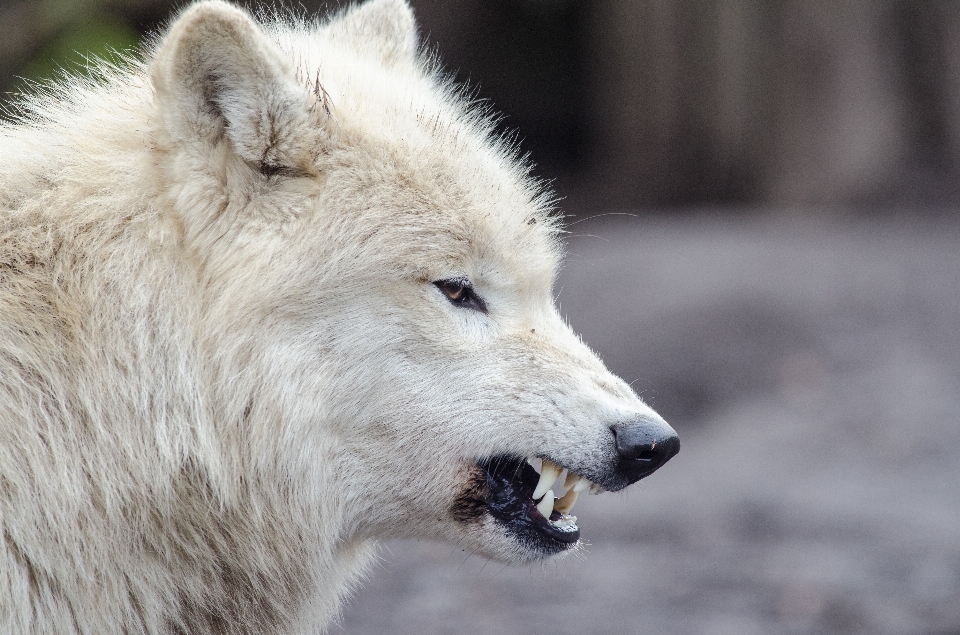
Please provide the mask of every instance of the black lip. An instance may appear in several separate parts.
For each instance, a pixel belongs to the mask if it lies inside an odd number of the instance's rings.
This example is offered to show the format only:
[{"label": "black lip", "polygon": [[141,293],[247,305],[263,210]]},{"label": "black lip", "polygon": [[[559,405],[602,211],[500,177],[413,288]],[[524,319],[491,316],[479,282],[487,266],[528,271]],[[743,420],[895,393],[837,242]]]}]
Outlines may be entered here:
[{"label": "black lip", "polygon": [[521,543],[529,548],[546,554],[555,553],[568,549],[580,539],[579,529],[572,531],[562,531],[553,526],[536,508],[532,495],[540,476],[523,458],[501,456],[481,461],[477,464],[483,471],[486,482],[484,490],[484,504],[490,515]]}]

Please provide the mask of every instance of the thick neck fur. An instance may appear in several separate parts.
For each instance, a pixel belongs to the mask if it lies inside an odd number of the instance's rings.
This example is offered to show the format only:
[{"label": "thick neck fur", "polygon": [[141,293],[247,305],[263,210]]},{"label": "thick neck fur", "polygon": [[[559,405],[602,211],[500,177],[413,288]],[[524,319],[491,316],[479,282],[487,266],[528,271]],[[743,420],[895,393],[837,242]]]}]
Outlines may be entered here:
[{"label": "thick neck fur", "polygon": [[[296,443],[279,420],[252,425],[250,421],[284,411],[260,401],[263,383],[276,380],[258,371],[250,330],[262,325],[215,322],[237,314],[209,304],[230,301],[203,288],[215,284],[215,264],[199,262],[161,184],[156,145],[147,133],[150,118],[138,105],[150,101],[147,87],[132,80],[118,95],[78,93],[75,114],[25,128],[4,127],[0,133],[0,154],[9,159],[0,180],[0,338],[4,369],[17,368],[0,383],[0,464],[10,467],[0,480],[0,518],[6,519],[0,549],[0,586],[11,590],[19,606],[33,606],[30,626],[0,606],[0,631],[29,633],[101,632],[102,624],[116,624],[116,632],[199,633],[271,632],[322,623],[336,613],[338,600],[361,573],[373,546],[361,540],[345,540],[354,529],[337,497],[326,497],[322,509],[303,504],[290,491],[305,487],[305,476],[280,459]],[[315,445],[297,449],[314,487],[342,492],[334,448]],[[22,425],[33,403],[43,404],[40,428]],[[53,490],[34,487],[37,479],[56,478],[63,486]],[[229,368],[248,368],[243,377],[231,376]],[[138,175],[139,188],[129,188],[130,175]]]}]

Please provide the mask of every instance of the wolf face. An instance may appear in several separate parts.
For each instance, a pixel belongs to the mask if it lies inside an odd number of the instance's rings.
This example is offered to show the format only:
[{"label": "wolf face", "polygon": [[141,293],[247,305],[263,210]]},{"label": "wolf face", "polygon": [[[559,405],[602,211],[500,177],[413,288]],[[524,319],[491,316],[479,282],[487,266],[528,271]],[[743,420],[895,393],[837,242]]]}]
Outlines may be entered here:
[{"label": "wolf face", "polygon": [[19,633],[78,632],[314,632],[328,622],[371,558],[376,540],[395,537],[437,538],[507,562],[529,562],[567,551],[580,540],[573,502],[584,491],[618,490],[653,472],[678,451],[677,435],[573,334],[554,307],[552,285],[561,256],[560,227],[546,193],[484,118],[418,54],[412,13],[403,0],[374,0],[320,24],[254,21],[247,13],[219,0],[207,0],[187,8],[150,50],[145,63],[104,70],[99,81],[71,80],[23,104],[22,124],[0,123],[0,464],[0,630]]},{"label": "wolf face", "polygon": [[[233,328],[209,336],[230,338],[217,350],[236,350],[238,341],[248,342],[245,360],[216,358],[221,373],[244,377],[233,385],[257,385],[218,396],[226,413],[254,401],[255,410],[274,413],[283,432],[316,452],[286,467],[322,494],[338,491],[351,500],[340,509],[349,539],[413,536],[445,539],[497,559],[524,562],[563,552],[578,542],[579,530],[570,511],[579,492],[621,489],[656,470],[680,449],[675,433],[591,352],[558,316],[551,291],[561,252],[549,195],[528,177],[512,150],[492,136],[488,121],[464,105],[462,98],[417,56],[415,28],[409,8],[398,0],[366,3],[321,27],[258,26],[240,11],[215,1],[194,6],[178,20],[150,65],[157,96],[156,139],[165,157],[159,175],[204,275],[220,300],[211,313]],[[562,470],[567,494],[554,502]]]}]

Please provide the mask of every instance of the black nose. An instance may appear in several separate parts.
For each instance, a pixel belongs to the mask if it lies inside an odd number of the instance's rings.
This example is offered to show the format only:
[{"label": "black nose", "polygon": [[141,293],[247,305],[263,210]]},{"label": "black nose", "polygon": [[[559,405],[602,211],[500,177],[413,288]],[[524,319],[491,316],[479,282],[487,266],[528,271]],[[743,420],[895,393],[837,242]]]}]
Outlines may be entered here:
[{"label": "black nose", "polygon": [[677,434],[666,422],[656,417],[643,416],[634,420],[617,424],[611,428],[615,436],[617,452],[622,459],[621,467],[631,483],[650,475],[679,452],[680,444]]}]

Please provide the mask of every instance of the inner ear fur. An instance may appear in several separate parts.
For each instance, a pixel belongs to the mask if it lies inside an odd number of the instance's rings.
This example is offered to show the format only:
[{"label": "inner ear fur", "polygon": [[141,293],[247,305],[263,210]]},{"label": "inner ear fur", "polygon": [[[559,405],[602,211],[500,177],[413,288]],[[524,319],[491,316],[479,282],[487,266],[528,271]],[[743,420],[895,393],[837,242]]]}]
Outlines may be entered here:
[{"label": "inner ear fur", "polygon": [[177,144],[218,144],[226,137],[241,158],[268,172],[283,168],[306,169],[312,163],[326,111],[312,91],[298,83],[294,69],[246,11],[219,0],[206,0],[190,7],[180,15],[161,42],[150,64],[150,72],[163,126]]}]

